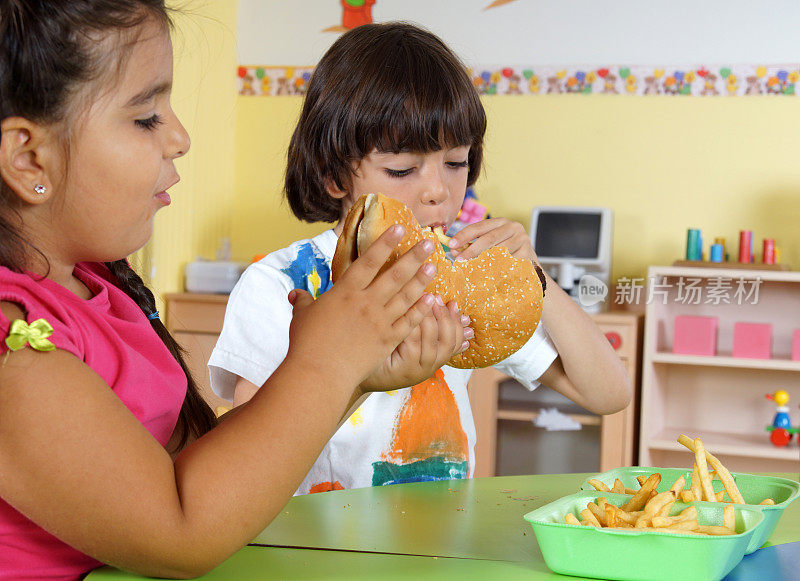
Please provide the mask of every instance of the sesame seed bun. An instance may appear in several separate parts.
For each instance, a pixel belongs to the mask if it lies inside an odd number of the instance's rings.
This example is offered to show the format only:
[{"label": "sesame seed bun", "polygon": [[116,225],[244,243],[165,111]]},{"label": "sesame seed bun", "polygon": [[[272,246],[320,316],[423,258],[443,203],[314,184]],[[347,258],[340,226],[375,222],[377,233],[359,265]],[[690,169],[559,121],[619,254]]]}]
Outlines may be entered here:
[{"label": "sesame seed bun", "polygon": [[512,257],[507,248],[496,246],[484,251],[477,257],[466,261],[452,262],[447,258],[433,231],[421,227],[409,209],[401,202],[380,194],[369,194],[361,197],[348,212],[332,263],[332,279],[335,283],[351,263],[369,247],[386,229],[396,224],[403,224],[407,233],[387,261],[386,268],[422,239],[427,238],[435,241],[437,250],[427,259],[437,267],[437,275],[425,290],[441,296],[445,303],[455,300],[461,313],[470,317],[475,334],[468,349],[450,359],[447,364],[453,367],[466,369],[488,367],[505,359],[520,348],[529,340],[540,321],[544,294],[544,277],[540,267],[528,260]]}]

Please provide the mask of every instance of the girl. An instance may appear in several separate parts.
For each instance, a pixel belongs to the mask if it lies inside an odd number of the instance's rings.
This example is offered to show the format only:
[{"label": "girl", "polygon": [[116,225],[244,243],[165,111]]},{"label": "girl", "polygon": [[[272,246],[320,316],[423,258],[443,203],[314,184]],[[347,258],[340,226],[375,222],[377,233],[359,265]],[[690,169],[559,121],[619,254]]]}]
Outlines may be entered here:
[{"label": "girl", "polygon": [[[486,124],[484,110],[463,66],[438,37],[406,23],[361,25],[339,38],[323,56],[311,79],[301,114],[289,147],[285,189],[291,208],[299,220],[339,222],[335,228],[272,254],[247,269],[229,300],[223,330],[209,363],[213,390],[240,405],[254,395],[286,353],[292,312],[277,299],[293,288],[308,289],[318,297],[330,289],[330,263],[347,209],[364,193],[381,192],[407,204],[422,226],[442,226],[445,231],[456,218],[468,187],[479,177]],[[370,395],[330,441],[299,488],[298,493],[402,482],[470,477],[474,470],[475,430],[466,388],[471,371],[444,367],[431,377],[421,373],[414,354],[406,359],[401,356],[368,378],[371,387],[414,388]],[[611,414],[628,404],[631,389],[624,367],[592,320],[552,281],[548,281],[542,324],[524,347],[497,366],[532,389],[542,382],[592,411]],[[468,260],[489,246],[504,245],[516,256],[537,260],[529,239],[521,225],[498,217],[467,227],[452,240],[457,259]],[[321,346],[334,340],[323,336]]]},{"label": "girl", "polygon": [[[173,61],[168,16],[162,0],[0,0],[0,417],[0,579],[76,579],[103,562],[154,577],[195,577],[214,567],[261,531],[292,494],[368,376],[430,311],[434,298],[422,294],[433,273],[421,265],[433,248],[419,244],[383,276],[377,272],[402,235],[402,228],[390,229],[333,290],[317,301],[301,290],[280,298],[293,314],[288,353],[259,394],[243,409],[218,426],[199,398],[176,345],[159,320],[153,297],[124,259],[148,241],[155,212],[171,203],[167,190],[179,180],[173,162],[190,148],[188,136],[169,105]],[[446,321],[440,326],[453,345],[462,343],[455,326]],[[328,345],[316,345],[322,331],[332,338]],[[241,442],[247,442],[247,453],[233,457]]]}]

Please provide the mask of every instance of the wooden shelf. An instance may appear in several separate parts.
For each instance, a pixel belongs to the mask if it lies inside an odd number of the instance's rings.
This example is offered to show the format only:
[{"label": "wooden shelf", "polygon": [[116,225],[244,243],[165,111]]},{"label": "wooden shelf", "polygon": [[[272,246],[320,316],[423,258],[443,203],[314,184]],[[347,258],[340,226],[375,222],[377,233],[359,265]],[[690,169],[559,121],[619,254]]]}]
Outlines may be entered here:
[{"label": "wooden shelf", "polygon": [[769,442],[769,434],[764,430],[763,435],[753,434],[737,434],[703,431],[693,427],[670,427],[663,430],[653,436],[647,443],[647,447],[653,450],[678,451],[687,452],[687,459],[691,459],[691,452],[676,441],[679,434],[685,434],[691,437],[700,437],[703,441],[705,447],[716,455],[800,461],[800,450],[795,439],[786,447],[781,448],[773,445]]},{"label": "wooden shelf", "polygon": [[499,475],[496,470],[500,453],[512,456],[515,452],[513,437],[504,444],[498,437],[498,420],[505,420],[519,423],[502,425],[502,433],[521,432],[521,423],[535,420],[542,409],[553,407],[585,427],[592,427],[593,434],[599,431],[600,445],[599,456],[599,471],[597,465],[583,467],[582,472],[604,471],[634,464],[636,458],[639,373],[641,362],[643,315],[637,312],[612,312],[591,315],[594,321],[612,344],[630,375],[634,391],[632,402],[626,409],[611,415],[598,416],[571,402],[522,401],[515,397],[500,397],[500,384],[512,379],[496,368],[479,369],[474,371],[468,389],[477,435],[475,477],[485,477]]},{"label": "wooden shelf", "polygon": [[754,262],[750,263],[730,262],[726,262],[716,263],[708,261],[678,260],[673,263],[673,266],[680,267],[686,267],[710,269],[747,270],[772,271],[791,271],[790,266],[785,264],[767,264]]},{"label": "wooden shelf", "polygon": [[[511,407],[499,408],[497,411],[497,420],[528,421],[534,421],[539,415],[541,409],[527,409],[516,407]],[[596,415],[590,414],[569,413],[565,410],[559,410],[560,412],[584,426],[599,426],[601,423],[601,417]]]},{"label": "wooden shelf", "polygon": [[665,364],[723,367],[788,371],[800,371],[800,362],[787,359],[758,359],[738,358],[727,356],[705,356],[677,354],[661,352],[652,353],[650,360],[654,363]]}]

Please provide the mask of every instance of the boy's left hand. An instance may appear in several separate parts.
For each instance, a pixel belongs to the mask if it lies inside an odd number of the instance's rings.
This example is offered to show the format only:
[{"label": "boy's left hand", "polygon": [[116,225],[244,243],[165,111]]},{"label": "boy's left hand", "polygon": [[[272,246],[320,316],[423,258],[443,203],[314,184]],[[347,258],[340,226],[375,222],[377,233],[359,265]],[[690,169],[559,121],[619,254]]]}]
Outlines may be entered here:
[{"label": "boy's left hand", "polygon": [[[502,246],[507,248],[514,257],[527,259],[534,262],[538,261],[528,234],[520,223],[504,218],[491,218],[468,225],[451,238],[449,247],[454,258],[458,260],[468,260],[476,257],[483,251],[494,246]],[[464,246],[471,241],[470,245]]]},{"label": "boy's left hand", "polygon": [[427,379],[452,357],[468,348],[470,339],[474,338],[474,331],[468,326],[470,322],[469,318],[460,314],[455,303],[451,302],[445,306],[437,296],[438,304],[433,306],[432,311],[394,351],[384,363],[373,371],[360,386],[363,391],[386,391],[413,386]]}]

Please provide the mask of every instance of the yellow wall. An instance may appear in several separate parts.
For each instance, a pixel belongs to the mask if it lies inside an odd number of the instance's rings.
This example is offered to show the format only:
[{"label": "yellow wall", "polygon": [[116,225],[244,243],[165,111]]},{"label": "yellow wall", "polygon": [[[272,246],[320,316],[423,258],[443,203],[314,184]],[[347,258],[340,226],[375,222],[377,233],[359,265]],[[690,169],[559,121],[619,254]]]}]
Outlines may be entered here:
[{"label": "yellow wall", "polygon": [[[613,278],[644,275],[649,264],[669,264],[684,252],[685,231],[690,227],[702,228],[706,243],[721,234],[734,246],[740,229],[753,229],[759,253],[761,237],[775,237],[785,262],[800,267],[800,164],[796,163],[800,130],[800,98],[783,97],[650,97],[557,95],[553,96],[494,96],[483,99],[489,118],[484,173],[477,185],[478,196],[494,213],[528,224],[532,206],[548,204],[603,205],[614,208],[615,222]],[[183,266],[197,256],[212,258],[222,236],[230,236],[234,259],[244,261],[321,231],[330,226],[302,224],[293,218],[281,197],[286,147],[302,101],[296,97],[241,97],[236,95],[236,0],[194,0],[177,20],[176,75],[173,103],[193,138],[192,153],[177,163],[183,179],[173,190],[173,205],[157,216],[153,240],[139,257],[145,275],[151,274],[156,294],[183,290]]]},{"label": "yellow wall", "polygon": [[282,247],[298,239],[312,236],[331,226],[303,223],[294,218],[282,197],[282,190],[287,146],[302,103],[299,97],[238,97],[236,123],[236,175],[231,234],[232,246],[235,258],[248,262],[257,254],[264,254]]},{"label": "yellow wall", "polygon": [[[613,278],[644,275],[649,264],[669,264],[683,254],[687,227],[702,228],[705,242],[719,235],[736,244],[739,229],[753,229],[758,255],[762,237],[774,237],[782,250],[783,262],[800,266],[800,138],[800,99],[789,97],[651,97],[555,95],[551,96],[495,96],[483,98],[489,119],[484,172],[476,187],[480,200],[488,205],[492,213],[518,220],[528,227],[532,206],[548,204],[611,206],[615,214]],[[238,97],[236,103],[236,178],[231,227],[234,257],[246,260],[322,230],[326,225],[302,225],[294,219],[280,198],[286,148],[301,102],[297,97]]]},{"label": "yellow wall", "polygon": [[176,162],[182,181],[171,190],[172,205],[156,215],[153,238],[137,258],[140,270],[150,282],[156,295],[183,290],[183,268],[198,255],[213,258],[221,237],[230,236],[232,202],[234,191],[236,71],[237,61],[235,42],[236,18],[236,0],[172,2],[181,7],[181,12],[174,18],[176,31],[173,37],[175,57],[175,76],[172,101],[174,109],[186,127],[192,139],[190,154]]}]

